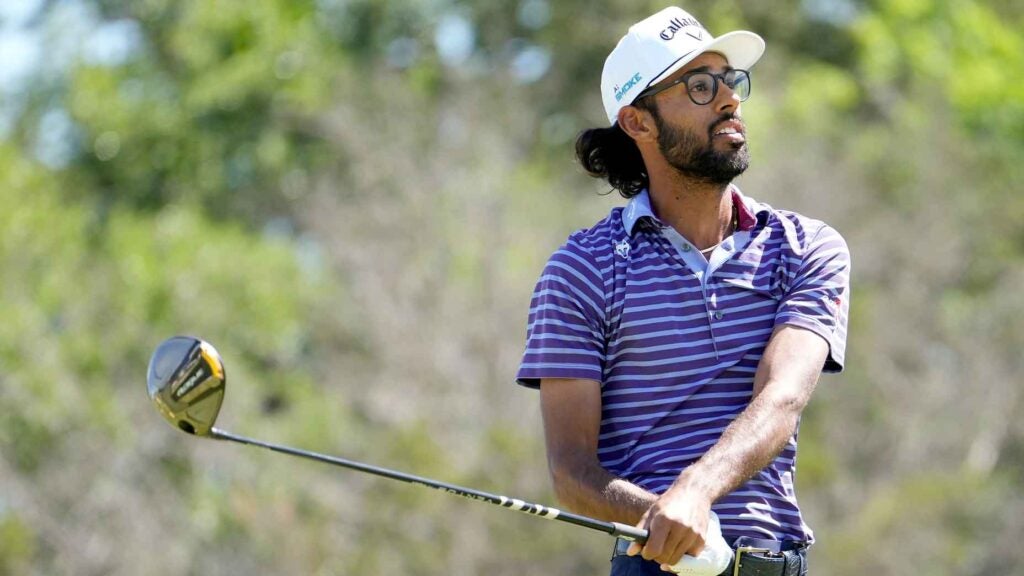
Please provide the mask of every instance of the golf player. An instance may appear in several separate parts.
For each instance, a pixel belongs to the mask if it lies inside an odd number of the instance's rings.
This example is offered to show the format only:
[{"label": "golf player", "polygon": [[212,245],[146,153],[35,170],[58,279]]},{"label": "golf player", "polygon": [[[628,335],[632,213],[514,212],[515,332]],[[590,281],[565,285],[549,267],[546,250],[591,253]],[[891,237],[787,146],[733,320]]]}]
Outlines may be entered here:
[{"label": "golf player", "polygon": [[736,31],[714,38],[691,14],[673,6],[633,25],[606,59],[600,84],[608,125],[582,132],[575,146],[580,163],[591,175],[604,178],[629,201],[592,227],[572,234],[550,258],[532,295],[525,352],[516,380],[539,391],[548,461],[557,498],[571,511],[644,528],[651,534],[644,546],[616,540],[611,571],[612,576],[655,574],[702,550],[712,511],[736,557],[723,574],[791,575],[806,574],[806,549],[814,538],[800,511],[794,490],[799,420],[822,372],[842,371],[849,300],[850,255],[842,237],[824,222],[759,202],[741,192],[732,182],[750,162],[741,105],[751,95],[750,69],[764,53],[764,41],[752,32]]}]

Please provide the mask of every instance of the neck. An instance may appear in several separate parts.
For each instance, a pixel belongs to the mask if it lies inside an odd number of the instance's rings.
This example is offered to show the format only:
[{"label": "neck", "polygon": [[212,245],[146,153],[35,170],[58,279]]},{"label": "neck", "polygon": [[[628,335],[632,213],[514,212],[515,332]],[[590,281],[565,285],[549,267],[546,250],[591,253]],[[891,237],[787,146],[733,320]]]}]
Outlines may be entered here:
[{"label": "neck", "polygon": [[649,192],[654,213],[664,223],[672,227],[700,250],[717,245],[732,233],[733,205],[730,184],[711,184],[689,178],[679,173],[669,174],[662,173],[660,178],[651,173]]}]

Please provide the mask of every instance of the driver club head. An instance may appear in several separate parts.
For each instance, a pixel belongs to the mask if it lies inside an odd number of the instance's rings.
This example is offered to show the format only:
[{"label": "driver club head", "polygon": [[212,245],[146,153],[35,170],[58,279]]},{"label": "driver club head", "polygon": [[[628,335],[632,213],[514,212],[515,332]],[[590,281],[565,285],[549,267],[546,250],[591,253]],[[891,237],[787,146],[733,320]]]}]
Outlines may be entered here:
[{"label": "driver club head", "polygon": [[175,336],[164,341],[156,349],[150,359],[147,374],[148,393],[166,420],[174,427],[196,436],[209,436],[221,407],[226,385],[224,368],[221,358],[212,345],[199,339],[185,336]]}]

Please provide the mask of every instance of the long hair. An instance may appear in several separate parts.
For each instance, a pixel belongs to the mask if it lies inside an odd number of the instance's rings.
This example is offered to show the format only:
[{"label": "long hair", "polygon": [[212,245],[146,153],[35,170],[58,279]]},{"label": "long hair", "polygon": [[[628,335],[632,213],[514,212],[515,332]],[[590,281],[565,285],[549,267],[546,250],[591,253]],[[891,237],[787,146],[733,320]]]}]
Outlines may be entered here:
[{"label": "long hair", "polygon": [[577,158],[582,166],[592,177],[604,179],[625,198],[632,198],[648,186],[649,180],[645,165],[639,150],[633,139],[622,130],[617,123],[610,127],[584,130],[577,138],[575,147]]}]

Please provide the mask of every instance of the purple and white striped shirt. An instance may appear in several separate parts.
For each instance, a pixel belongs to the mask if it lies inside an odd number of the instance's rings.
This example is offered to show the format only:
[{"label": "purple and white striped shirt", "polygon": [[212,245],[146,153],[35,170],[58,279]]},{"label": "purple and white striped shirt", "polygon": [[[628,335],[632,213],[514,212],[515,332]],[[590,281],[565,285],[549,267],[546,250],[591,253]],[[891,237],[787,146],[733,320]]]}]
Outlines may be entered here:
[{"label": "purple and white striped shirt", "polygon": [[[830,350],[823,371],[838,372],[843,368],[849,298],[849,253],[843,237],[822,222],[753,201],[732,188],[733,199],[739,209],[739,228],[706,258],[674,229],[656,221],[646,190],[588,230],[578,231],[551,257],[534,291],[529,314],[526,350],[517,377],[519,383],[536,389],[543,378],[589,379],[601,383],[602,407],[598,453],[601,465],[611,473],[658,494],[667,489],[682,470],[700,458],[751,400],[755,371],[775,325],[797,325],[827,340]],[[813,534],[800,515],[794,489],[797,437],[796,433],[774,461],[745,484],[713,505],[727,538],[748,537],[813,541]]]}]

